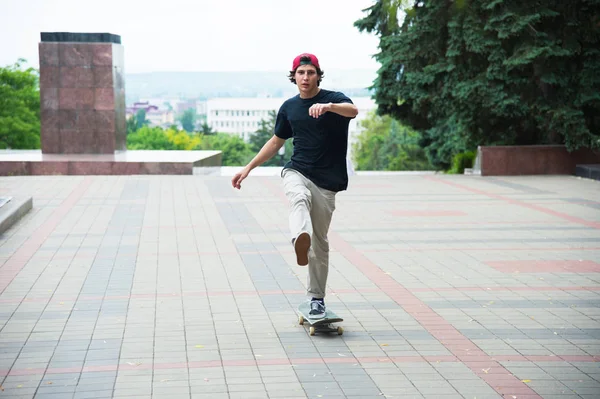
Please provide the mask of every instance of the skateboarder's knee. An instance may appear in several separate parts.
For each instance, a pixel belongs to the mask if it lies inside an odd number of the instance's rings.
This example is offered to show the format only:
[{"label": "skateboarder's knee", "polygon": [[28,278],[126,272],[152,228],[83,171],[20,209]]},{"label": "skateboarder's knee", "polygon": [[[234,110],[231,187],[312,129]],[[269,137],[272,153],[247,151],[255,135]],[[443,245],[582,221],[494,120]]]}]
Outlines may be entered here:
[{"label": "skateboarder's knee", "polygon": [[291,206],[299,206],[304,205],[308,207],[310,204],[310,193],[308,192],[295,192],[297,193],[293,193],[290,197],[290,202]]}]

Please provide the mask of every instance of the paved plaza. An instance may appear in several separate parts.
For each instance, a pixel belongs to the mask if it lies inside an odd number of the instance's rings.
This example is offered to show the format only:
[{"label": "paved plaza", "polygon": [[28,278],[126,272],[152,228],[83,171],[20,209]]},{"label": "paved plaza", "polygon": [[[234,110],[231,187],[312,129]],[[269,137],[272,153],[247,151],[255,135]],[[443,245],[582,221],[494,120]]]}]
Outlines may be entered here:
[{"label": "paved plaza", "polygon": [[33,209],[0,238],[0,398],[171,398],[312,398],[462,398],[555,399],[600,398],[600,182],[567,176],[498,177],[388,174],[351,176],[349,190],[338,195],[330,236],[331,258],[327,305],[343,318],[344,334],[310,335],[307,326],[299,326],[295,309],[304,300],[307,269],[296,265],[288,234],[287,203],[279,176],[257,175],[244,180],[241,192],[231,188],[229,176],[56,176],[0,177],[0,196],[33,196]]}]

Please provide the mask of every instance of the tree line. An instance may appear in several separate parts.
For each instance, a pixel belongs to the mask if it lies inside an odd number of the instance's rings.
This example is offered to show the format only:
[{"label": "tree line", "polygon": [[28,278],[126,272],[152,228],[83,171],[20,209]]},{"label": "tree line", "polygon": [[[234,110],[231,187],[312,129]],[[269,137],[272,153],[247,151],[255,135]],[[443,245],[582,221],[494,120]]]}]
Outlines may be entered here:
[{"label": "tree line", "polygon": [[582,147],[600,148],[600,0],[546,0],[526,1],[504,0],[376,0],[372,6],[364,10],[366,16],[354,23],[360,31],[373,33],[379,37],[379,52],[374,56],[381,65],[372,87],[379,115],[386,115],[419,133],[418,143],[433,166],[439,169],[449,169],[454,157],[482,145],[514,145],[563,144],[571,151]]},{"label": "tree line", "polygon": [[[128,119],[127,128],[127,149],[132,150],[217,150],[222,151],[222,166],[241,166],[247,164],[252,158],[273,135],[276,117],[276,113],[271,111],[267,120],[261,120],[259,127],[255,132],[251,134],[247,142],[237,135],[233,134],[216,132],[205,123],[201,125],[201,129],[196,132],[194,123],[190,121],[188,125],[182,123],[187,129],[180,130],[175,126],[166,129],[149,126],[142,109],[136,115]],[[272,158],[263,165],[265,166],[281,166],[290,159],[292,151],[291,143],[286,143],[285,152]]]},{"label": "tree line", "polygon": [[[560,144],[571,150],[582,148],[600,149],[600,0],[546,0],[526,1],[502,0],[374,0],[372,6],[364,10],[364,16],[353,24],[359,31],[375,34],[379,39],[378,53],[374,56],[381,66],[370,89],[377,104],[377,112],[361,122],[362,131],[354,144],[352,155],[357,170],[415,170],[432,169],[459,172],[473,160],[478,145],[515,145]],[[248,143],[232,135],[216,133],[204,124],[196,133],[194,116],[191,112],[181,116],[180,121],[185,130],[150,128],[138,120],[128,121],[128,128],[137,130],[128,135],[128,149],[219,149],[224,151],[224,165],[243,165],[273,133],[274,117],[262,123]],[[23,69],[21,59],[16,65],[0,68],[0,148],[39,148],[39,95],[37,70],[31,68]],[[291,155],[291,140],[287,142],[284,157],[277,157],[269,164],[279,164]]]}]

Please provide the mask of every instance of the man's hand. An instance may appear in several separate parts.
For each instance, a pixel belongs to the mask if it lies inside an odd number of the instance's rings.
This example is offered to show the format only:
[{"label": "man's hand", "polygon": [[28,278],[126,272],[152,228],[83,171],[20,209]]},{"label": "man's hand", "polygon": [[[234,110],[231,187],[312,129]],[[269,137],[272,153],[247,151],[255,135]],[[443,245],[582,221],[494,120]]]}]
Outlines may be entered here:
[{"label": "man's hand", "polygon": [[232,179],[232,184],[233,188],[241,189],[241,183],[249,174],[250,170],[245,167],[240,172],[236,173]]},{"label": "man's hand", "polygon": [[312,105],[309,109],[309,115],[315,118],[317,118],[327,112],[331,111],[332,107],[332,103],[319,103]]}]

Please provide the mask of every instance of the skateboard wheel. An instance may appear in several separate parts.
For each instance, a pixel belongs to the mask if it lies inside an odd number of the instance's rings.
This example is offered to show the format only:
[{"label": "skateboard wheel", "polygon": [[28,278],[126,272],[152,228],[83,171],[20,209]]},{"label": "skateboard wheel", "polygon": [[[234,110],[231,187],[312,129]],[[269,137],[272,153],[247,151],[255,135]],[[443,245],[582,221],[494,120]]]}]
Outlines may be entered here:
[{"label": "skateboard wheel", "polygon": [[337,329],[337,331],[338,335],[342,335],[344,331],[343,327],[339,326]]},{"label": "skateboard wheel", "polygon": [[303,325],[305,321],[304,317],[301,314],[299,317],[299,325]]},{"label": "skateboard wheel", "polygon": [[316,335],[315,334],[315,327],[313,327],[311,326],[309,330],[309,334],[312,336]]}]

